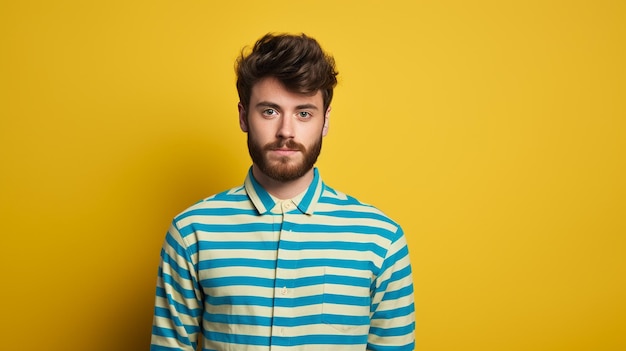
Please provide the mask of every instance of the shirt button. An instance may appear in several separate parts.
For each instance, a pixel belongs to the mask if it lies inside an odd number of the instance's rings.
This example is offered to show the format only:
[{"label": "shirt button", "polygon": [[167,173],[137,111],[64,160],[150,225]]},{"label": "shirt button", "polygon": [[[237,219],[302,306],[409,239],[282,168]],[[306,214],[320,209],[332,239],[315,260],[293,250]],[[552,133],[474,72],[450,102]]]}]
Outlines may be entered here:
[{"label": "shirt button", "polygon": [[280,328],[280,335],[283,336],[285,335],[285,331],[284,328]]},{"label": "shirt button", "polygon": [[281,295],[287,295],[288,291],[287,287],[283,287],[281,290]]}]

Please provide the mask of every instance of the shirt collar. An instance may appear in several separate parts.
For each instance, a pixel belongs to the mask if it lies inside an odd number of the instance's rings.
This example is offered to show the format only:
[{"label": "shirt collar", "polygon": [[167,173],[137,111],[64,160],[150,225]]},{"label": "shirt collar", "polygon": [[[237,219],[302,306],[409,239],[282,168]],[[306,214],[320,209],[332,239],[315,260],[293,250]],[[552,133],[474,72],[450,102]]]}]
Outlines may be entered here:
[{"label": "shirt collar", "polygon": [[[273,209],[276,204],[277,200],[266,191],[258,182],[253,175],[251,166],[248,172],[244,185],[246,191],[249,198],[257,210],[260,215],[269,213]],[[306,190],[292,199],[291,199],[301,212],[310,215],[314,213],[315,206],[320,198],[322,191],[324,185],[322,181],[317,168],[315,166],[313,180]]]}]

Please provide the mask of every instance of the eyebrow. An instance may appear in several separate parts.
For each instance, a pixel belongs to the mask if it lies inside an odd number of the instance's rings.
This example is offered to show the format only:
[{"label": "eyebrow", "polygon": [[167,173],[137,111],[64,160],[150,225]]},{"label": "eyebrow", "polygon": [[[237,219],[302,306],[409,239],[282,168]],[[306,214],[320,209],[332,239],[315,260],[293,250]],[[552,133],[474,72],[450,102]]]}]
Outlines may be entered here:
[{"label": "eyebrow", "polygon": [[[268,107],[280,110],[281,109],[279,105],[278,104],[266,101],[262,101],[258,103],[257,102],[256,107]],[[302,104],[295,107],[299,110],[306,109],[318,110],[317,106],[313,104]]]}]

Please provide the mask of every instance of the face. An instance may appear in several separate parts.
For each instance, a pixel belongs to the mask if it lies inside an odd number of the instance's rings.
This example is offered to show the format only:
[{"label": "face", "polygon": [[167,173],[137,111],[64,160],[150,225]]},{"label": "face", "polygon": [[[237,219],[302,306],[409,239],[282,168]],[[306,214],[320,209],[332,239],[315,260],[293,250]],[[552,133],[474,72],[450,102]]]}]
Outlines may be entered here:
[{"label": "face", "polygon": [[291,92],[286,89],[281,82],[271,76],[263,79],[253,86],[249,105],[247,109],[240,104],[239,109],[240,125],[243,131],[248,133],[248,149],[254,165],[263,175],[280,182],[292,181],[302,177],[311,171],[321,150],[322,139],[327,133],[330,108],[326,111],[323,110],[323,99],[320,91],[313,95],[305,95]]}]

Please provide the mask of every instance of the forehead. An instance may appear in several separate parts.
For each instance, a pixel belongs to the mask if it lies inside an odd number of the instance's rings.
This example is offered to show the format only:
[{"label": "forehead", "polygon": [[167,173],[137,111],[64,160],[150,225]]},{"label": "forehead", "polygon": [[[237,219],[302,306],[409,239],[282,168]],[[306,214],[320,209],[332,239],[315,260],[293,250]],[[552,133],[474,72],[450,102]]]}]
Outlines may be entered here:
[{"label": "forehead", "polygon": [[289,90],[277,79],[273,77],[266,77],[257,82],[252,88],[250,100],[250,105],[253,106],[261,102],[269,102],[277,105],[286,107],[307,104],[312,104],[316,106],[321,110],[323,106],[323,98],[320,89],[313,94],[303,94],[294,92]]}]

